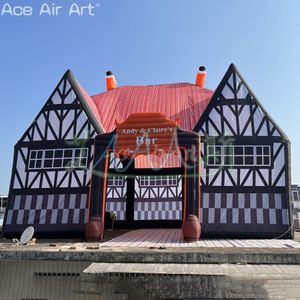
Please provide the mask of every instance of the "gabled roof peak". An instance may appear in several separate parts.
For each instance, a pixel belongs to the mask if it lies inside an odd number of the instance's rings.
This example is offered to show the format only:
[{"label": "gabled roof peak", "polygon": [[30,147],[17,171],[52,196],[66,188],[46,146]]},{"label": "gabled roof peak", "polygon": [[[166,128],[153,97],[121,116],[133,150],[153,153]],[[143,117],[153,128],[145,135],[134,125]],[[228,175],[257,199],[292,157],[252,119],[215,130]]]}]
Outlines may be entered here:
[{"label": "gabled roof peak", "polygon": [[204,93],[209,92],[207,93],[211,93],[214,91],[205,88],[201,88],[192,83],[186,82],[179,82],[177,83],[170,83],[158,84],[138,85],[125,85],[117,87],[109,91],[104,91],[94,95],[91,97],[95,97],[99,95],[113,93],[119,92],[122,90],[130,89],[134,90],[143,89],[149,89],[149,90],[157,88],[167,88],[165,89],[172,88],[179,88],[181,87],[188,88],[188,87],[197,89],[202,90]]}]

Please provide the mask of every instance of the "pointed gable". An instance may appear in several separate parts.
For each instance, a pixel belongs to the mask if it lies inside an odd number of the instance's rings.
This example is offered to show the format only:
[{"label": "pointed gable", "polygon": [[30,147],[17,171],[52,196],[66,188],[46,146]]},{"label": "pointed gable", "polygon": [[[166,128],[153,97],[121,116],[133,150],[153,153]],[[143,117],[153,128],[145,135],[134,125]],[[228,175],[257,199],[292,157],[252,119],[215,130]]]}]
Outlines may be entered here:
[{"label": "pointed gable", "polygon": [[234,64],[231,64],[215,92],[208,106],[193,131],[200,132],[201,135],[212,136],[220,135],[229,136],[280,136],[285,139],[288,140],[285,134],[269,115],[258,100],[238,71]]},{"label": "pointed gable", "polygon": [[[228,80],[224,82],[222,88],[221,92],[220,99],[252,99],[254,98],[250,91],[249,90],[245,82],[241,78],[233,64],[229,67],[230,71]],[[225,75],[224,78],[225,80]]]},{"label": "pointed gable", "polygon": [[32,141],[55,140],[87,139],[95,136],[95,135],[103,132],[99,120],[99,115],[91,98],[78,83],[69,69],[64,75],[40,112],[20,140],[26,142]]}]

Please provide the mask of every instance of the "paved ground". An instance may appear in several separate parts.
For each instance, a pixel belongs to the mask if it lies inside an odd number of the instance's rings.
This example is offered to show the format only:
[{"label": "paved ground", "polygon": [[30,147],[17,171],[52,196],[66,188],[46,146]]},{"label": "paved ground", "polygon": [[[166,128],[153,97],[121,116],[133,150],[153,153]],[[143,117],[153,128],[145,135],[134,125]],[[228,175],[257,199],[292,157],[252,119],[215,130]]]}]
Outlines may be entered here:
[{"label": "paved ground", "polygon": [[152,264],[100,263],[92,264],[88,262],[54,261],[18,261],[0,260],[0,299],[6,300],[11,299],[88,300],[101,299],[105,300],[174,299],[299,299],[300,293],[300,265],[248,265],[242,264],[238,265],[220,264]]},{"label": "paved ground", "polygon": [[234,275],[239,277],[244,275],[258,277],[266,276],[274,278],[280,278],[284,273],[286,276],[290,275],[294,278],[296,277],[300,278],[300,265],[254,265],[220,264],[216,266],[216,264],[141,264],[137,263],[133,264],[121,263],[92,263],[88,268],[84,270],[84,273],[91,274],[109,274],[116,273],[145,274],[159,274],[182,275],[186,274],[193,275]]},{"label": "paved ground", "polygon": [[[124,240],[129,239],[133,231],[116,230],[106,232],[105,238],[102,242],[89,243],[79,239],[40,239],[26,245],[19,246],[10,240],[2,239],[0,243],[0,299],[100,299],[129,299],[173,299],[169,293],[175,291],[182,294],[181,299],[229,298],[266,299],[300,299],[300,248],[284,247],[276,248],[268,247],[268,241],[273,245],[282,241],[270,240],[264,241],[264,247],[248,247],[256,244],[254,240],[244,240],[247,247],[239,247],[227,240],[231,246],[225,247],[218,246],[219,240],[207,240],[207,247],[192,247],[190,243],[183,247],[170,247],[170,241],[162,248],[158,242],[153,246],[148,245],[142,248],[136,247],[129,247]],[[296,233],[294,241],[282,240],[283,245],[300,241],[300,234]],[[150,293],[164,294],[166,298],[146,297]],[[118,239],[122,241],[123,245],[113,246]],[[210,292],[209,297],[200,291]],[[135,298],[130,293],[135,290]],[[205,240],[198,242],[205,245]],[[145,235],[142,243],[147,240]],[[156,292],[152,286],[157,286]]]},{"label": "paved ground", "polygon": [[183,240],[181,229],[140,229],[131,231],[100,244],[100,247],[115,247],[148,248],[204,248],[257,248],[300,248],[300,242],[289,239],[200,239],[199,241],[191,242],[187,242]]},{"label": "paved ground", "polygon": [[[86,247],[91,246],[91,247],[100,246],[100,245],[112,240],[113,239],[132,231],[133,230],[123,229],[117,229],[113,230],[106,230],[105,232],[104,239],[98,242],[86,242],[86,240],[81,238],[75,239],[74,238],[70,239],[58,239],[50,238],[52,239],[47,238],[43,239],[33,239],[34,241],[35,247],[43,248],[45,247],[49,247],[49,245],[64,246],[73,246],[74,244],[78,245],[82,245]],[[14,244],[11,239],[7,239],[3,238],[0,237],[0,249],[7,248],[5,247],[10,247]],[[300,231],[295,231],[294,236],[294,241],[299,242],[300,242]],[[34,245],[29,243],[29,245],[33,246]],[[19,238],[21,237],[17,237],[15,238]]]},{"label": "paved ground", "polygon": [[[300,264],[300,248],[284,247],[275,248],[267,247],[218,247],[216,243],[210,243],[210,247],[191,247],[190,243],[182,247],[162,247],[159,244],[143,248],[123,246],[116,247],[107,243],[115,238],[120,237],[128,232],[123,230],[116,230],[107,232],[106,237],[103,241],[94,243],[89,243],[83,240],[65,239],[39,239],[32,243],[20,246],[14,243],[10,240],[2,239],[0,242],[0,259],[23,260],[65,260],[99,262],[127,262],[170,263],[174,262],[179,263],[183,263],[186,261],[197,263],[238,263],[245,262],[249,263],[280,264]],[[300,233],[295,233],[295,240],[289,242],[293,243],[300,240]],[[273,244],[279,242],[272,239]],[[289,240],[283,240],[284,244]]]},{"label": "paved ground", "polygon": [[[300,265],[261,265],[229,264],[155,264],[93,263],[88,268],[83,271],[83,278],[89,279],[95,282],[102,283],[109,278],[114,278],[114,287],[119,290],[130,299],[210,299],[214,298],[219,299],[300,299]],[[94,288],[95,293],[101,289]]]}]

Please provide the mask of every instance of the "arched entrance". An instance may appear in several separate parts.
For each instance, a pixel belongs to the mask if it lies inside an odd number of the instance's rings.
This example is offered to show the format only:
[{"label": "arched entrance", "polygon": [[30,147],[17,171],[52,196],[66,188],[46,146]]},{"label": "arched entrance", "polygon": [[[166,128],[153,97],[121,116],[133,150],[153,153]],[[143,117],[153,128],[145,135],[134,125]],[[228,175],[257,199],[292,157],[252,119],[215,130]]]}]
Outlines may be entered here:
[{"label": "arched entrance", "polygon": [[[95,149],[94,166],[90,191],[90,215],[87,227],[101,238],[103,234],[106,207],[108,182],[114,180],[121,183],[126,179],[126,196],[119,193],[118,195],[126,208],[122,215],[124,216],[123,226],[129,228],[162,227],[180,227],[188,214],[196,215],[200,221],[200,182],[199,178],[200,140],[198,133],[181,130],[176,123],[168,119],[164,115],[157,113],[141,113],[131,115],[125,122],[121,123],[116,122],[116,128],[112,133],[98,135],[95,140]],[[141,201],[143,197],[139,192],[145,181],[157,180],[156,176],[160,176],[160,184],[168,189],[179,177],[182,188],[180,199],[175,199],[181,206],[181,216],[178,217],[178,213],[175,208],[175,218],[167,218],[158,222],[155,216],[163,213],[163,207],[156,204],[156,210],[151,218],[144,218],[146,212],[149,216],[149,205],[138,205],[136,201]],[[160,157],[172,153],[179,157],[180,165],[173,170],[167,169],[139,169],[135,168],[135,160],[146,156],[155,156]],[[122,167],[112,171],[110,167],[111,156],[116,158]],[[176,198],[176,193],[172,195]],[[122,224],[121,220],[117,223]]]}]

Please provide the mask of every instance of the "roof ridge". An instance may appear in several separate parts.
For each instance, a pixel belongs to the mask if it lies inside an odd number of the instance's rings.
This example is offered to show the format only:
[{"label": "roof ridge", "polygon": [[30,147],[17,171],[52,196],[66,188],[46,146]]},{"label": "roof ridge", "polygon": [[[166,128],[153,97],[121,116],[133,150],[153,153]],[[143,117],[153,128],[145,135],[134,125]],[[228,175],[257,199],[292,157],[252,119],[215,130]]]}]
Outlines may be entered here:
[{"label": "roof ridge", "polygon": [[176,83],[172,83],[158,84],[140,85],[125,85],[119,86],[109,91],[105,91],[92,95],[90,95],[91,98],[104,94],[114,93],[114,92],[118,90],[119,92],[121,89],[128,88],[142,88],[157,87],[176,86],[187,86],[194,87],[198,89],[202,89],[205,92],[214,92],[213,90],[205,88],[201,88],[198,86],[192,83],[186,82],[178,82]]}]

